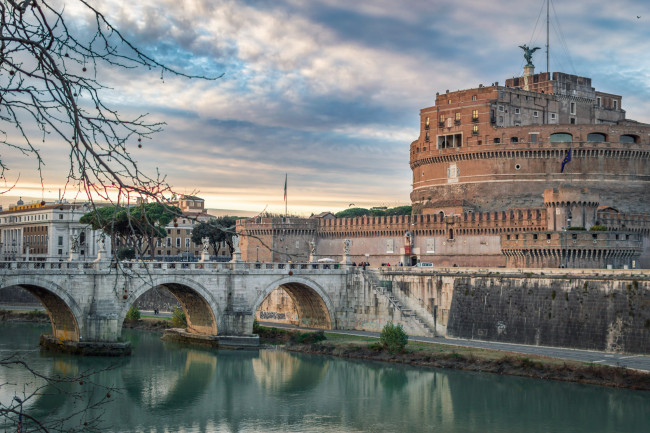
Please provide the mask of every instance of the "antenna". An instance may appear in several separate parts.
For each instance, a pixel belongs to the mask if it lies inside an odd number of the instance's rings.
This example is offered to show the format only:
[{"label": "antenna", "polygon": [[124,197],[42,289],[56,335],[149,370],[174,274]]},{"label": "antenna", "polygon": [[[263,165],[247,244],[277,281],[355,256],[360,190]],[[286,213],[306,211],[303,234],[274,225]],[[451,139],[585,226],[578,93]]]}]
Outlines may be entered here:
[{"label": "antenna", "polygon": [[546,42],[546,46],[547,74],[549,74],[549,23],[550,22],[549,15],[549,4],[550,0],[547,0],[547,30],[546,34],[547,38]]}]

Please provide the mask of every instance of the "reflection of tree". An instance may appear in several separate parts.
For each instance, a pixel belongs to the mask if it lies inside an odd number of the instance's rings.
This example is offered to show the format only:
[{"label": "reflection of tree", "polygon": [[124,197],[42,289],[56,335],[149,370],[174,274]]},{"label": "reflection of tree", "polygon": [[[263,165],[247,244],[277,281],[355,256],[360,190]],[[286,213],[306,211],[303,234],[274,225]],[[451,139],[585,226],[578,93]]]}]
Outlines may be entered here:
[{"label": "reflection of tree", "polygon": [[124,375],[125,388],[128,395],[135,401],[144,406],[157,411],[177,410],[190,405],[204,394],[216,369],[217,361],[216,354],[207,351],[189,350],[175,354],[174,358],[185,357],[185,366],[181,374],[167,370],[161,372],[157,369],[149,369],[145,371],[136,371],[131,374]]},{"label": "reflection of tree", "polygon": [[320,382],[324,376],[330,363],[322,358],[305,356],[298,357],[292,354],[285,352],[280,352],[262,351],[257,358],[252,360],[253,369],[257,380],[262,388],[272,392],[288,392],[305,391],[315,388]]},{"label": "reflection of tree", "polygon": [[404,371],[398,368],[391,368],[387,367],[382,370],[380,376],[380,381],[385,391],[391,394],[395,392],[399,392],[407,385],[408,381],[408,377]]}]

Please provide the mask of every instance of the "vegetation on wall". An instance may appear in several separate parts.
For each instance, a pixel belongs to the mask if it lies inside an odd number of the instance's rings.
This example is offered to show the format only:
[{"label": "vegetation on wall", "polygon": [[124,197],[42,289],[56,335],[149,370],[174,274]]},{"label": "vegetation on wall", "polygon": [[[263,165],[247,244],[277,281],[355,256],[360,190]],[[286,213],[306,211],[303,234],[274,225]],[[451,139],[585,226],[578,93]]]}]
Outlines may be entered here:
[{"label": "vegetation on wall", "polygon": [[346,209],[335,214],[336,218],[350,218],[362,216],[383,216],[406,215],[411,215],[412,211],[412,206],[408,205],[409,206],[399,206],[391,208],[381,207],[377,207],[369,209],[363,208],[352,208]]}]

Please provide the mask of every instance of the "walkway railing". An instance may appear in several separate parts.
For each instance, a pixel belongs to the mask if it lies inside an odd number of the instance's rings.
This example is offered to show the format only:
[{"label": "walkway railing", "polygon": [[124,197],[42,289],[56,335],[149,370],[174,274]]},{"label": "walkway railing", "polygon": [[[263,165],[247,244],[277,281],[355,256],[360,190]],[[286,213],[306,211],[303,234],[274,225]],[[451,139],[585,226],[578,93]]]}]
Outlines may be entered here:
[{"label": "walkway railing", "polygon": [[238,271],[246,270],[251,271],[280,271],[284,272],[299,271],[310,271],[347,270],[348,266],[336,263],[271,263],[249,262],[172,262],[150,261],[125,261],[115,262],[103,261],[99,262],[83,261],[5,261],[0,263],[0,269],[15,270],[51,270],[74,269],[93,269],[97,270],[116,269],[143,270],[147,271],[154,270],[175,270],[179,269],[188,270]]}]

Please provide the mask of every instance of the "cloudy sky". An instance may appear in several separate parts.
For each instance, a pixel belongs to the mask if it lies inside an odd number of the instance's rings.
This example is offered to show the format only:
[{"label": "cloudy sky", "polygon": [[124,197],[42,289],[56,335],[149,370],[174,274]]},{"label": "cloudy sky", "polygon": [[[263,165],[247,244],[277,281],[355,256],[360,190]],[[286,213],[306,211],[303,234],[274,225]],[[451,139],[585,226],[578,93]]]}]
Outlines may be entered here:
[{"label": "cloudy sky", "polygon": [[[157,59],[188,74],[225,75],[215,82],[166,77],[163,83],[157,71],[112,71],[104,77],[114,90],[106,98],[123,113],[150,113],[152,120],[165,120],[166,128],[135,154],[142,167],[153,173],[158,168],[179,193],[194,192],[206,199],[208,208],[254,212],[283,210],[283,183],[288,172],[289,212],[305,215],[324,210],[338,211],[352,204],[363,206],[408,204],[411,178],[408,160],[409,143],[418,137],[418,110],[433,104],[436,91],[466,89],[521,75],[524,61],[519,44],[545,46],[545,12],[540,16],[545,0],[399,0],[203,0],[107,0],[95,4],[134,44]],[[650,3],[645,0],[556,0],[551,3],[551,70],[591,77],[596,89],[622,95],[627,117],[650,123]],[[65,160],[58,160],[57,143],[46,143],[45,189],[42,193],[28,160],[19,163],[20,181],[11,195],[55,198],[66,177]],[[544,49],[533,57],[539,73],[546,69]],[[74,15],[74,0],[68,0],[68,9]]]}]

